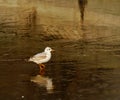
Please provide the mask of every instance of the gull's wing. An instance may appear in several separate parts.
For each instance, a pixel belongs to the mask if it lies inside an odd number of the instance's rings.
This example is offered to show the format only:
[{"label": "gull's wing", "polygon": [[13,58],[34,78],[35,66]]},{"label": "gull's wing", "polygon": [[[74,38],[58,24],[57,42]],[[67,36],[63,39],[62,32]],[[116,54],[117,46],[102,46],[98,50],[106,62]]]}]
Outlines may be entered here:
[{"label": "gull's wing", "polygon": [[44,52],[40,53],[39,53],[35,55],[32,57],[30,58],[38,60],[42,60],[46,58],[46,53]]}]

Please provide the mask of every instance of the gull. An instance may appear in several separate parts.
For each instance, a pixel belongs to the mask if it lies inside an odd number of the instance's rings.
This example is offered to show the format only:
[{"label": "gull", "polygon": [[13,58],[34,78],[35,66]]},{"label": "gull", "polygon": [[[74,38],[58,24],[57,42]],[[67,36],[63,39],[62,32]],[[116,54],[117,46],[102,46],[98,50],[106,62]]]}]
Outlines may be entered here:
[{"label": "gull", "polygon": [[35,55],[31,57],[30,57],[28,61],[31,61],[39,65],[40,69],[44,69],[45,67],[46,66],[42,63],[44,63],[48,62],[51,58],[51,52],[55,50],[51,49],[53,48],[47,47],[43,50],[45,51],[41,53],[38,53]]}]

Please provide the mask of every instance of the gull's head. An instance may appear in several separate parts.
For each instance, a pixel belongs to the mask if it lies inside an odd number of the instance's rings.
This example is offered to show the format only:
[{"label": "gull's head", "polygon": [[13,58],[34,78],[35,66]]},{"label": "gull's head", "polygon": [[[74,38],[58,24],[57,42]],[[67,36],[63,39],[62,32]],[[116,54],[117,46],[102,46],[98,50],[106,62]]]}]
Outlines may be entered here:
[{"label": "gull's head", "polygon": [[49,53],[55,50],[51,49],[53,48],[47,47],[46,47],[44,51],[46,52],[50,52]]}]

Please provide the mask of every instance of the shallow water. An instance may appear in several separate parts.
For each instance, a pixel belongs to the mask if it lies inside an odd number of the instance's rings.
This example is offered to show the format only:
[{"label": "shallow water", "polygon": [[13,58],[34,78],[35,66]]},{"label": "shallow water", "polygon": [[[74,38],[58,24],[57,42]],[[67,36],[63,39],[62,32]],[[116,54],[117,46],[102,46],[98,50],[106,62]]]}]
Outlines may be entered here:
[{"label": "shallow water", "polygon": [[[92,41],[81,41],[79,40],[75,41],[65,40],[63,39],[59,40],[55,39],[41,42],[40,36],[39,35],[34,37],[29,35],[29,37],[25,36],[23,37],[17,36],[13,36],[1,38],[1,42],[0,63],[0,84],[1,82],[0,89],[1,89],[0,94],[0,99],[3,100],[19,100],[23,99],[28,100],[78,100],[91,100],[97,100],[95,99],[102,100],[119,100],[120,88],[119,84],[120,84],[119,77],[120,79],[120,72],[119,74],[120,69],[119,62],[120,57],[119,48],[120,50],[119,45],[108,45],[102,44],[98,42]],[[44,47],[47,47],[45,46],[49,46],[57,50],[53,53],[51,61],[46,64],[46,71],[44,76],[43,74],[43,79],[49,78],[52,79],[53,90],[50,92],[46,88],[46,87],[43,81],[42,85],[30,81],[31,77],[34,76],[38,75],[39,71],[39,69],[37,65],[33,63],[27,62],[24,60],[36,53],[39,52],[43,51]],[[39,80],[37,81],[41,81],[41,79]]]}]

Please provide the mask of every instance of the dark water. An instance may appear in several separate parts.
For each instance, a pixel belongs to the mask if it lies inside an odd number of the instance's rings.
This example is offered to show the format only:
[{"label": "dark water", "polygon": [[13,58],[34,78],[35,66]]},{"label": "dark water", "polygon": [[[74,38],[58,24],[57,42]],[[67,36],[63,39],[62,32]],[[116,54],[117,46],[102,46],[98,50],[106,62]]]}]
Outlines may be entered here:
[{"label": "dark water", "polygon": [[[107,45],[102,43],[98,41],[76,40],[57,39],[53,37],[49,40],[47,37],[40,34],[34,36],[31,34],[26,34],[19,36],[12,34],[8,34],[1,36],[0,43],[0,96],[0,100],[57,100],[120,100],[120,79],[119,81],[120,75],[120,65],[119,61],[120,57],[120,48],[119,44],[115,45]],[[35,83],[30,81],[32,76],[34,77],[39,74],[39,69],[37,65],[33,63],[27,62],[24,60],[34,54],[42,51],[47,45],[57,50],[53,53],[51,61],[46,64],[46,71],[42,78],[36,80],[40,82],[40,84]],[[41,82],[42,79],[45,81],[50,78],[51,79],[53,87],[50,91],[46,87],[45,82]]]}]

